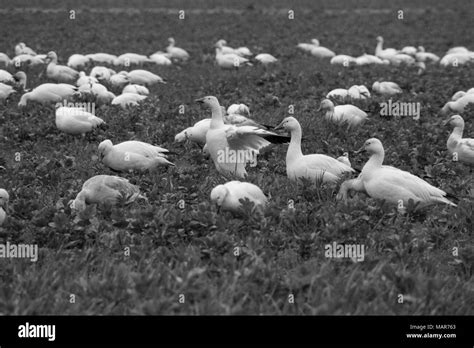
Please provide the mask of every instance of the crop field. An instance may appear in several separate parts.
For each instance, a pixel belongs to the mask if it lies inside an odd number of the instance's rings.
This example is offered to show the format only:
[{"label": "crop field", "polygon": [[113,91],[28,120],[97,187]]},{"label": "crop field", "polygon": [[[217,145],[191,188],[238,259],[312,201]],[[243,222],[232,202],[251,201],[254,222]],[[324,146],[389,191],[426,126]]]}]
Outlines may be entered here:
[{"label": "crop field", "polygon": [[[474,4],[470,1],[294,1],[102,1],[28,1],[12,2],[0,1],[0,51],[12,56],[16,43],[25,42],[40,54],[55,50],[62,65],[73,53],[105,52],[118,55],[129,51],[147,55],[166,48],[169,36],[190,53],[190,60],[165,67],[147,63],[144,68],[164,78],[167,83],[150,86],[150,96],[138,106],[123,109],[115,105],[98,105],[94,113],[108,124],[82,137],[69,135],[55,128],[55,104],[30,103],[24,108],[17,107],[21,94],[15,94],[0,106],[0,186],[11,194],[7,220],[0,228],[0,242],[38,244],[38,260],[0,258],[0,315],[149,315],[153,314],[178,315],[474,315],[474,245],[473,240],[474,181],[473,166],[451,160],[446,145],[451,129],[439,111],[456,91],[474,88],[474,64],[445,67],[429,63],[421,75],[415,67],[378,65],[342,67],[330,64],[328,59],[318,59],[295,48],[314,37],[336,52],[352,55],[374,54],[376,36],[384,36],[386,47],[422,46],[441,56],[453,45],[474,49]],[[227,181],[195,142],[175,143],[175,135],[211,113],[194,101],[205,96],[216,96],[223,107],[239,102],[249,106],[252,119],[276,127],[286,116],[294,116],[303,128],[303,154],[320,153],[336,158],[348,151],[353,168],[362,169],[370,156],[355,152],[372,136],[384,142],[385,164],[405,170],[458,198],[457,207],[438,205],[420,211],[408,208],[406,213],[361,193],[352,194],[346,202],[335,199],[340,186],[307,181],[296,184],[287,178],[285,160],[288,144],[279,144],[259,155],[256,167],[247,167],[247,181],[259,186],[270,201],[262,217],[245,204],[241,215],[218,210],[209,198],[212,188]],[[369,122],[350,130],[328,122],[317,108],[330,90],[359,85],[371,86],[377,80],[395,81],[403,90],[396,100],[421,104],[420,118],[380,116],[380,105],[389,99],[373,93],[370,99],[354,103],[369,114]],[[139,140],[171,150],[168,159],[176,165],[150,172],[116,173],[100,162],[97,145],[107,138],[115,142]],[[93,205],[76,215],[67,204],[74,199],[86,180],[97,174],[121,175],[137,186],[149,200],[100,209]],[[265,66],[256,63],[236,70],[223,70],[214,63],[214,43],[223,37],[233,47],[246,46],[255,53],[266,52],[277,57],[279,62]],[[364,245],[364,260],[328,258],[324,247],[333,243]],[[474,136],[474,104],[463,111],[465,139]],[[27,90],[49,81],[44,73],[28,71]]]}]

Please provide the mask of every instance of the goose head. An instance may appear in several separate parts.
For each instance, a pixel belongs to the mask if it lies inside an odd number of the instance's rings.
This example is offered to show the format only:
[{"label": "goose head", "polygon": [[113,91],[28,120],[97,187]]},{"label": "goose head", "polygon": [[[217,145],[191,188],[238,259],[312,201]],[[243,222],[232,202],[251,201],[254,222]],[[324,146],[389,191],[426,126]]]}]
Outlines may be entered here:
[{"label": "goose head", "polygon": [[19,85],[24,89],[26,88],[27,75],[22,71],[17,71],[13,76],[16,81],[18,81]]},{"label": "goose head", "polygon": [[46,62],[48,63],[50,62],[57,63],[58,57],[57,59],[57,55],[54,51],[50,51],[46,56]]},{"label": "goose head", "polygon": [[220,39],[222,40],[218,40],[215,44],[214,47],[218,48],[222,48],[223,46],[227,44],[226,40]]},{"label": "goose head", "polygon": [[384,149],[382,143],[379,139],[375,138],[373,138],[366,140],[366,141],[362,147],[357,151],[354,153],[359,153],[364,151],[370,154],[370,155],[377,154],[382,154],[384,153]]},{"label": "goose head", "polygon": [[208,96],[198,99],[196,99],[195,102],[203,105],[207,108],[212,110],[212,109],[216,108],[220,110],[220,105],[217,98],[214,96]]},{"label": "goose head", "polygon": [[378,36],[377,35],[376,40],[378,43],[383,43],[384,41],[383,37],[382,36]]},{"label": "goose head", "polygon": [[175,39],[171,37],[169,38],[168,39],[168,43],[172,46],[176,45],[175,44]]},{"label": "goose head", "polygon": [[314,46],[319,46],[320,44],[318,39],[312,39],[311,42]]},{"label": "goose head", "polygon": [[113,147],[113,143],[111,142],[112,141],[108,139],[101,142],[98,147],[98,151],[100,155],[101,159],[102,158],[107,155],[107,154]]},{"label": "goose head", "polygon": [[220,208],[225,200],[229,192],[227,188],[223,185],[218,185],[212,190],[210,195],[211,201],[215,204]]},{"label": "goose head", "polygon": [[463,118],[459,115],[452,115],[450,118],[443,122],[443,124],[444,126],[448,124],[454,128],[457,127],[465,128],[464,127],[465,124]]},{"label": "goose head", "polygon": [[330,111],[334,111],[334,104],[331,100],[327,99],[323,99],[321,103],[319,108],[318,111],[321,111],[319,110],[326,112]]},{"label": "goose head", "polygon": [[276,130],[283,129],[290,132],[300,129],[301,127],[299,123],[296,119],[296,118],[290,116],[283,119],[281,123],[273,129]]}]

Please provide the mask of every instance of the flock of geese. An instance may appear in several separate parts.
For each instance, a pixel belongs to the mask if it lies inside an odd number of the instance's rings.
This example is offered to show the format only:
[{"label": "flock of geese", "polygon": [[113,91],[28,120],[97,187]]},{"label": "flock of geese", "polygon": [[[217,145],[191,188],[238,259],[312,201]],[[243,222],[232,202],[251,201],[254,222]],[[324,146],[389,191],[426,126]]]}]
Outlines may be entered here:
[{"label": "flock of geese", "polygon": [[[286,170],[289,181],[299,182],[304,179],[330,184],[342,182],[337,198],[347,200],[349,191],[362,192],[375,199],[383,200],[400,208],[408,206],[410,200],[422,207],[438,203],[456,206],[444,191],[408,172],[383,164],[385,152],[382,142],[377,138],[368,139],[358,152],[365,151],[371,156],[356,178],[342,181],[357,172],[351,165],[347,153],[337,159],[323,154],[303,154],[301,149],[302,129],[296,117],[287,117],[276,127],[265,126],[250,118],[249,107],[243,104],[234,104],[225,109],[213,95],[195,100],[208,109],[211,115],[176,135],[175,142],[189,141],[199,144],[211,159],[217,171],[228,179],[235,179],[213,189],[210,194],[211,201],[223,209],[237,213],[241,211],[242,200],[249,199],[257,210],[263,210],[269,200],[259,187],[243,180],[247,177],[246,165],[264,150],[273,149],[275,144],[289,143],[286,158]],[[0,81],[0,101],[7,101],[12,94],[22,93],[17,107],[26,108],[29,103],[56,104],[55,122],[58,130],[71,135],[83,135],[106,123],[86,108],[59,104],[66,101],[92,97],[97,105],[117,105],[125,109],[137,105],[149,95],[149,87],[159,83],[167,84],[162,77],[143,69],[116,72],[112,67],[141,66],[147,64],[169,65],[190,60],[188,51],[176,46],[174,38],[169,38],[166,49],[148,56],[132,53],[117,56],[105,53],[70,56],[66,65],[60,65],[56,53],[39,54],[21,42],[15,48],[15,57],[11,60],[4,52],[0,55]],[[463,47],[451,48],[442,59],[420,47],[405,47],[400,50],[383,47],[383,38],[378,37],[375,55],[364,54],[359,57],[337,55],[314,39],[309,43],[299,43],[297,48],[319,58],[330,58],[331,64],[351,64],[360,65],[375,64],[416,65],[424,69],[425,61],[445,65],[465,64],[474,60],[474,53]],[[103,164],[116,172],[153,171],[162,166],[175,166],[168,158],[171,152],[162,147],[135,140],[114,144],[108,138],[97,146]],[[137,187],[124,178],[111,175],[98,175],[88,179],[70,205],[73,211],[83,211],[90,204],[113,205],[121,202],[130,203],[138,199],[148,200]],[[339,125],[347,125],[347,131],[360,126],[370,117],[350,101],[371,98],[370,90],[364,85],[354,85],[347,89],[341,88],[330,91],[320,105],[324,118]],[[447,149],[453,159],[470,166],[474,165],[474,138],[463,138],[464,121],[461,116],[468,104],[474,103],[474,87],[469,90],[457,92],[441,109],[441,114],[451,116],[445,121],[454,129],[447,142]],[[252,65],[252,52],[246,47],[231,48],[224,39],[215,43],[215,64],[224,69],[236,69],[245,65]],[[374,81],[371,92],[391,98],[404,91],[395,83],[390,81]],[[44,74],[51,81],[27,90],[27,72]],[[5,221],[9,195],[5,189],[0,189],[0,225]],[[266,52],[254,56],[254,61],[267,65],[279,60]],[[91,67],[89,76],[83,71]],[[278,133],[279,130],[286,131],[289,135]],[[347,102],[338,106],[334,103]]]}]

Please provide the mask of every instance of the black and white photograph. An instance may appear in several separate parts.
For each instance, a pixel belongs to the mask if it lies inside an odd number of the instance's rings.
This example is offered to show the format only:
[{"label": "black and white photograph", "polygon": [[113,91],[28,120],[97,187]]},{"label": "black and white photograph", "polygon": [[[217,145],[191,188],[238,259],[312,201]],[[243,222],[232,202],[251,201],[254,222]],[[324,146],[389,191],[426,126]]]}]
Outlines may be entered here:
[{"label": "black and white photograph", "polygon": [[[97,0],[0,0],[0,322],[0,345],[25,344],[128,342],[135,335],[145,343],[161,343],[157,330],[174,342],[193,339],[192,331],[171,335],[171,328],[180,325],[194,331],[199,342],[218,338],[200,337],[203,332],[231,333],[259,333],[271,342],[290,341],[291,325],[302,328],[310,343],[352,343],[372,343],[454,345],[474,342],[466,321],[474,315],[474,2],[470,0]],[[263,329],[263,323],[276,319],[274,329]],[[79,326],[91,335],[79,334]]]}]

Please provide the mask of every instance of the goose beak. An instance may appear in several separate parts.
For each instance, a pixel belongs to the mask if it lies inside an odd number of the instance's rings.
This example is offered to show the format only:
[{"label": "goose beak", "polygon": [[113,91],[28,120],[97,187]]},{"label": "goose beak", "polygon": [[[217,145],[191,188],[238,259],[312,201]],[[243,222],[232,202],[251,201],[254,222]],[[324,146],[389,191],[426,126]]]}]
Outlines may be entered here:
[{"label": "goose beak", "polygon": [[364,145],[356,151],[354,151],[354,154],[358,154],[364,152],[365,150],[365,145]]},{"label": "goose beak", "polygon": [[445,127],[449,124],[450,119],[446,119],[442,121],[441,124],[444,128]]},{"label": "goose beak", "polygon": [[283,129],[283,122],[280,123],[280,124],[273,128],[273,130],[278,130]]},{"label": "goose beak", "polygon": [[204,103],[204,98],[198,98],[200,99],[196,99],[195,102],[199,104],[200,104]]}]

